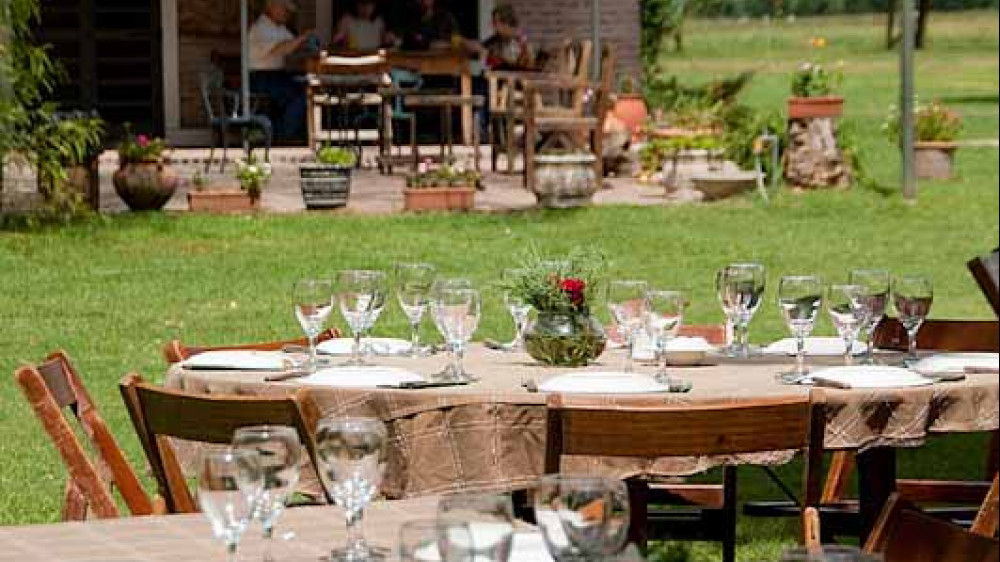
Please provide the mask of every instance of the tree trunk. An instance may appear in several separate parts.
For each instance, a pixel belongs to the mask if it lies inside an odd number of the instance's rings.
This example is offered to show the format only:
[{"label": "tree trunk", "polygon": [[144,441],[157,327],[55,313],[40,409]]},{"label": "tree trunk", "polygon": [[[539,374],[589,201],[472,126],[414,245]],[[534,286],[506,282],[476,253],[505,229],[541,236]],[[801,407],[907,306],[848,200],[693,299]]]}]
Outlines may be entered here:
[{"label": "tree trunk", "polygon": [[835,120],[831,118],[807,118],[788,120],[788,146],[785,157],[785,179],[793,187],[803,189],[811,189],[849,186],[852,178],[852,171],[849,163],[845,161],[843,153],[837,143]]}]

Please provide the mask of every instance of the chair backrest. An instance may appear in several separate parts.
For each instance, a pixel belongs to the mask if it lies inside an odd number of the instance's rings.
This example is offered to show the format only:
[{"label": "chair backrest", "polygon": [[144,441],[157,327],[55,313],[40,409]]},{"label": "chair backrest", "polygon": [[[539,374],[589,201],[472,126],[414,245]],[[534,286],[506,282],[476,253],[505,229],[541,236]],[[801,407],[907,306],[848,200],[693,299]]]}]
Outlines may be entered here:
[{"label": "chair backrest", "polygon": [[[23,366],[16,371],[15,377],[29,404],[56,448],[68,472],[65,499],[62,516],[63,520],[84,520],[90,514],[98,518],[119,517],[120,513],[108,484],[114,484],[132,515],[148,515],[154,512],[152,503],[85,388],[79,375],[64,352],[56,351],[41,364]],[[96,457],[92,459],[85,450],[69,422],[70,418],[77,420]]]},{"label": "chair backrest", "polygon": [[973,276],[976,280],[993,309],[995,314],[1000,315],[1000,273],[998,273],[998,267],[1000,267],[1000,249],[994,249],[992,252],[984,256],[974,258],[968,262],[967,266]]},{"label": "chair backrest", "polygon": [[[207,351],[230,350],[280,350],[288,346],[307,346],[309,341],[305,338],[294,339],[223,346],[192,346],[183,344],[180,340],[172,340],[166,343],[163,348],[163,356],[170,365],[184,360],[193,355]],[[329,328],[317,337],[317,342],[339,337],[339,331],[335,328]]]},{"label": "chair backrest", "polygon": [[[226,91],[224,87],[224,76],[222,71],[213,65],[199,72],[199,87],[205,112],[209,121],[229,114],[237,114],[239,110],[239,96],[233,96],[228,101],[226,97]],[[227,100],[230,106],[235,105],[227,108]]]},{"label": "chair backrest", "polygon": [[991,486],[970,529],[971,532],[985,536],[992,537],[996,537],[998,530],[998,519],[1000,519],[1000,507],[998,507],[998,475],[995,475]]},{"label": "chair backrest", "polygon": [[[926,320],[917,335],[918,349],[944,351],[993,352],[1000,351],[1000,323],[995,321],[961,320]],[[879,324],[874,335],[875,346],[882,349],[890,349],[903,351],[907,350],[907,338],[905,329],[897,319],[885,316]]]},{"label": "chair backrest", "polygon": [[158,486],[170,512],[194,512],[198,510],[189,490],[182,469],[170,442],[170,438],[213,444],[226,444],[231,442],[234,431],[241,427],[256,425],[284,425],[294,427],[315,467],[315,449],[309,428],[294,397],[257,397],[226,395],[203,395],[168,389],[147,383],[137,374],[129,374],[120,381],[120,390],[134,426],[141,440]]},{"label": "chair backrest", "polygon": [[885,562],[1000,562],[1000,544],[996,539],[972,533],[958,526],[923,513],[913,504],[900,498],[898,494],[892,494],[865,545],[865,552],[881,554]]}]

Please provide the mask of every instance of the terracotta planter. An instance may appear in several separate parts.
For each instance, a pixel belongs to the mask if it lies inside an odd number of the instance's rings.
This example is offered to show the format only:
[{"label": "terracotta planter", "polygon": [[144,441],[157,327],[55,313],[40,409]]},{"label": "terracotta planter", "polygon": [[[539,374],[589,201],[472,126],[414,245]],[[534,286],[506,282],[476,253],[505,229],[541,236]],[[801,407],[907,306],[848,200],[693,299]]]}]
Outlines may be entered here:
[{"label": "terracotta planter", "polygon": [[179,182],[179,177],[175,171],[161,160],[125,162],[113,175],[113,182],[116,192],[132,211],[143,211],[160,210],[170,199],[173,195]]},{"label": "terracotta planter", "polygon": [[787,110],[789,119],[817,118],[830,118],[841,117],[843,110],[843,98],[839,96],[818,96],[814,97],[789,97],[787,101],[788,106]]},{"label": "terracotta planter", "polygon": [[614,115],[623,122],[634,137],[637,135],[641,128],[648,118],[648,109],[644,98],[639,94],[618,94],[613,110]]},{"label": "terracotta planter", "polygon": [[458,210],[467,211],[472,209],[474,205],[475,187],[453,186],[451,187],[409,188],[404,188],[404,209],[408,211],[447,211]]},{"label": "terracotta planter", "polygon": [[259,210],[259,198],[252,198],[244,190],[226,189],[208,189],[210,190],[192,191],[188,192],[189,210],[195,212],[227,213],[240,212],[251,212]]},{"label": "terracotta planter", "polygon": [[950,179],[954,177],[954,153],[957,146],[955,142],[947,141],[917,141],[914,146],[914,159],[916,178],[936,180]]}]

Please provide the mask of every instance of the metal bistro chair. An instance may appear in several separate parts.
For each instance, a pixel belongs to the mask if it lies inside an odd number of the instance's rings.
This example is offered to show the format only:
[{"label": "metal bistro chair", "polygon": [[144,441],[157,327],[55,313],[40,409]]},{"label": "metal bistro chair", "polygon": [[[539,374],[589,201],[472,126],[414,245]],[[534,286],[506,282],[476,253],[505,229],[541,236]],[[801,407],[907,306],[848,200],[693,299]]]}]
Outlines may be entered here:
[{"label": "metal bistro chair", "polygon": [[223,149],[220,172],[225,168],[229,131],[235,129],[239,130],[244,143],[249,151],[252,143],[247,134],[248,129],[260,129],[264,138],[265,160],[269,162],[269,152],[273,138],[273,129],[271,121],[267,116],[252,113],[241,115],[241,101],[239,92],[228,90],[223,87],[223,77],[220,71],[215,69],[202,71],[199,76],[200,91],[212,133],[210,153],[204,169],[209,170],[214,159],[214,151],[220,139]]}]

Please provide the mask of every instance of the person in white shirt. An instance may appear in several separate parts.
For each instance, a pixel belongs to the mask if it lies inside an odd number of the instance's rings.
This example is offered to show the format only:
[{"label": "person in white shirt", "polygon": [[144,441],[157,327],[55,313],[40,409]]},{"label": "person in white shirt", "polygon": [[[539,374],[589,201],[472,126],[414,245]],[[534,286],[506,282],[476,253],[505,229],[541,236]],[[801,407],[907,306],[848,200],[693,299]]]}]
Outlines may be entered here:
[{"label": "person in white shirt", "polygon": [[353,11],[344,14],[341,18],[334,33],[332,44],[353,51],[374,51],[392,42],[393,38],[391,33],[387,32],[382,17],[377,14],[375,0],[357,0]]},{"label": "person in white shirt", "polygon": [[301,140],[305,136],[305,93],[303,83],[285,68],[285,57],[305,47],[316,36],[311,29],[296,36],[286,26],[291,12],[296,8],[291,0],[268,0],[262,13],[250,28],[248,35],[251,91],[266,96],[275,119],[274,128],[278,141]]}]

